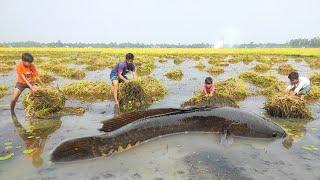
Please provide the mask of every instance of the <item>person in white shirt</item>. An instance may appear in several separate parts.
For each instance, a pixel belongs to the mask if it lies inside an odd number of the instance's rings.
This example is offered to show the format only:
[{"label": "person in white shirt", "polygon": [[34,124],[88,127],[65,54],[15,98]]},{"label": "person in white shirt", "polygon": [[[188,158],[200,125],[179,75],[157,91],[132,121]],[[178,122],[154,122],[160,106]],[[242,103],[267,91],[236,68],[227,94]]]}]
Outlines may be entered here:
[{"label": "person in white shirt", "polygon": [[289,81],[290,79],[290,84],[287,88],[287,91],[289,91],[290,95],[295,96],[300,96],[303,101],[304,96],[308,94],[310,92],[311,88],[311,84],[309,79],[305,77],[299,77],[299,74],[296,72],[292,72],[288,75]]}]

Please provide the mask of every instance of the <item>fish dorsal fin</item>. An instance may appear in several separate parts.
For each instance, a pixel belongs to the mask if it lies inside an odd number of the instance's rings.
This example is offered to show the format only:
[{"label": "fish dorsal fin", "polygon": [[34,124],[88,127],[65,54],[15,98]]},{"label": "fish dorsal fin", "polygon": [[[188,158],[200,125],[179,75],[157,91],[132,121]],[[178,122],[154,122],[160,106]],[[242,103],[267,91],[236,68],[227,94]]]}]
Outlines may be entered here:
[{"label": "fish dorsal fin", "polygon": [[132,112],[124,114],[114,118],[102,121],[103,126],[101,127],[103,128],[99,129],[100,131],[109,132],[113,131],[120,128],[121,127],[138,120],[140,120],[144,118],[163,115],[174,113],[177,113],[182,111],[186,111],[188,110],[173,108],[161,108],[159,109],[152,109],[144,111]]}]

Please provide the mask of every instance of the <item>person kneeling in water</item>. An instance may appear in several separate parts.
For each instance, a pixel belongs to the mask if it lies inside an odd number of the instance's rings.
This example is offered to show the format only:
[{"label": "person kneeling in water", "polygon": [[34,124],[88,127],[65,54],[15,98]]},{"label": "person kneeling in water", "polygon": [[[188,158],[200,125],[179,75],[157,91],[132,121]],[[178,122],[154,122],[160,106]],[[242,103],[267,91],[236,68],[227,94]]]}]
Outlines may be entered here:
[{"label": "person kneeling in water", "polygon": [[287,88],[287,92],[288,90],[291,96],[296,96],[300,95],[301,100],[303,100],[305,95],[306,95],[310,92],[311,88],[311,84],[309,79],[305,77],[299,77],[299,74],[296,72],[292,72],[288,75],[289,81],[290,79],[290,84]]},{"label": "person kneeling in water", "polygon": [[134,58],[134,56],[132,53],[128,53],[127,55],[126,53],[126,60],[118,63],[119,64],[115,65],[110,74],[110,78],[112,83],[115,103],[117,105],[119,104],[118,99],[118,89],[119,83],[125,83],[129,81],[126,75],[130,70],[133,74],[133,78],[135,78],[137,77],[136,68],[133,62]]},{"label": "person kneeling in water", "polygon": [[213,79],[211,77],[207,77],[205,80],[205,84],[203,88],[203,93],[208,96],[213,96],[213,95],[215,91],[215,87],[213,83]]}]

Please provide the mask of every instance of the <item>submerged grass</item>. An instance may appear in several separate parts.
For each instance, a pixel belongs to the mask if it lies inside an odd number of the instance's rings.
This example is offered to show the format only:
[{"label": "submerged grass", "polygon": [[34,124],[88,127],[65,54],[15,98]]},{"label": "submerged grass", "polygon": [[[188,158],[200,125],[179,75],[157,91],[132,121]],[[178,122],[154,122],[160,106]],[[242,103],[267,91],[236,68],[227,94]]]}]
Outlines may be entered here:
[{"label": "submerged grass", "polygon": [[279,66],[278,69],[278,73],[283,75],[287,75],[292,72],[296,70],[291,66],[293,65],[287,64],[283,64]]},{"label": "submerged grass", "polygon": [[26,114],[27,117],[38,118],[43,118],[55,113],[56,113],[63,109],[65,104],[65,100],[66,100],[63,94],[58,89],[54,88],[39,88],[37,92],[33,93],[29,93],[24,97],[23,102]]},{"label": "submerged grass", "polygon": [[266,103],[264,108],[265,108],[268,114],[274,117],[289,118],[293,118],[310,119],[312,118],[311,113],[305,101],[300,100],[300,98],[288,95],[288,94],[279,93],[279,94],[269,97]]},{"label": "submerged grass", "polygon": [[0,85],[0,100],[2,98],[6,95],[9,88],[9,87],[4,85]]},{"label": "submerged grass", "polygon": [[82,80],[84,81],[75,82],[67,85],[62,88],[62,90],[65,95],[68,99],[78,99],[78,100],[91,102],[99,100],[104,100],[111,99],[112,97],[112,86],[103,81],[99,81],[93,82]]},{"label": "submerged grass", "polygon": [[181,69],[175,69],[171,70],[164,75],[169,79],[174,80],[178,80],[178,81],[182,80],[183,76],[183,73]]}]

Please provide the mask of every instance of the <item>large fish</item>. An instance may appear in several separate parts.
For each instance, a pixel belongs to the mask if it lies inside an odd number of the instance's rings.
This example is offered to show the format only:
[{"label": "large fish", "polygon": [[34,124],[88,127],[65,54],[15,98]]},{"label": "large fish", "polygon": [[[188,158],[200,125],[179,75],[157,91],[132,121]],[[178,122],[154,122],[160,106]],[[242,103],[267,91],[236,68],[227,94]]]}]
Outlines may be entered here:
[{"label": "large fish", "polygon": [[[280,138],[285,136],[285,131],[277,125],[257,115],[234,108],[222,107],[224,108],[209,108],[179,109],[156,109],[137,113],[137,118],[132,114],[121,116],[111,120],[104,122],[103,130],[107,131],[107,133],[99,136],[85,137],[66,141],[61,143],[53,152],[51,158],[52,162],[60,162],[80,160],[110,155],[115,152],[120,152],[136,145],[154,138],[172,134],[188,132],[200,132],[213,133],[226,132],[235,136],[240,136],[262,138]],[[126,117],[128,117],[126,122]]]}]

